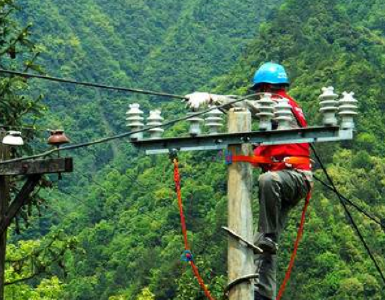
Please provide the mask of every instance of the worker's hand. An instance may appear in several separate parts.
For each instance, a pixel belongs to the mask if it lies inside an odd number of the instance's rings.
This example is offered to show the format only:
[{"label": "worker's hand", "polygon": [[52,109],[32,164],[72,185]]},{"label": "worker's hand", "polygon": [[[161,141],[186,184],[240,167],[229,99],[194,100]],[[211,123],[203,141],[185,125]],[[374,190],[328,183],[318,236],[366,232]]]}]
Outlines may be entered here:
[{"label": "worker's hand", "polygon": [[254,100],[255,101],[250,100],[246,100],[244,101],[246,106],[249,110],[250,110],[253,115],[253,116],[260,112],[260,108],[259,110],[260,104],[259,105],[258,101]]},{"label": "worker's hand", "polygon": [[185,96],[188,102],[187,103],[187,107],[191,108],[192,110],[196,110],[200,107],[206,105],[208,105],[211,101],[211,96],[209,93],[205,92],[195,92],[191,94],[189,94]]},{"label": "worker's hand", "polygon": [[205,92],[195,92],[185,96],[188,102],[187,105],[190,109],[197,110],[199,107],[208,105],[209,104],[221,105],[229,101],[229,97],[228,96],[212,94]]}]

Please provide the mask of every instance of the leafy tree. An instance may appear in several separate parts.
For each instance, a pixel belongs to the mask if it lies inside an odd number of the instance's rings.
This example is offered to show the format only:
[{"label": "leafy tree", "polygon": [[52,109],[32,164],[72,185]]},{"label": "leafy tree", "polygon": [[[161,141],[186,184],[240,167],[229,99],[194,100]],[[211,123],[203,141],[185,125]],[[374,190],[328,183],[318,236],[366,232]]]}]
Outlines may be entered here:
[{"label": "leafy tree", "polygon": [[[75,240],[71,238],[63,238],[62,235],[52,233],[50,238],[48,237],[44,241],[36,240],[20,241],[18,245],[9,244],[7,249],[5,293],[7,299],[45,299],[60,298],[63,290],[63,283],[55,276],[40,280],[36,279],[43,274],[50,274],[57,273],[53,269],[63,266],[64,257],[69,250],[73,249]],[[31,87],[28,83],[28,78],[9,76],[0,79],[0,126],[1,130],[21,130],[26,144],[21,150],[10,149],[10,157],[32,153],[32,146],[40,136],[36,132],[37,128],[36,124],[47,108],[41,103],[42,95],[34,96],[30,94]],[[15,13],[19,8],[13,0],[0,1],[0,67],[5,69],[41,72],[41,68],[36,62],[41,50],[30,40],[30,23],[22,28],[15,19]],[[20,232],[19,220],[23,219],[27,227],[33,215],[32,205],[36,207],[39,214],[43,201],[36,191],[28,200],[28,207],[19,212],[16,219],[15,231]],[[10,183],[11,193],[15,194],[19,190],[21,182],[19,178],[11,178]],[[39,186],[44,188],[49,185],[49,181],[43,179]],[[36,289],[25,282],[35,280]]]}]

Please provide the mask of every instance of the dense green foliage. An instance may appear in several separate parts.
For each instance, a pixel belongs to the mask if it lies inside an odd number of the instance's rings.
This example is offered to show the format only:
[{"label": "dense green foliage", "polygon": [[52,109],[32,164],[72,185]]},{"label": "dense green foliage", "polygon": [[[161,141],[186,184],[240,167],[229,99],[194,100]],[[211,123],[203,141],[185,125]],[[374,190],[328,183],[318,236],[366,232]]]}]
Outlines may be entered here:
[{"label": "dense green foliage", "polygon": [[[39,72],[40,68],[35,62],[39,55],[39,51],[30,40],[30,23],[22,28],[14,19],[15,9],[14,1],[0,1],[0,67],[6,69],[20,69],[24,71],[34,70]],[[1,113],[0,118],[0,122],[2,130],[17,129],[15,126],[25,125],[26,121],[32,127],[46,108],[41,103],[42,97],[32,97],[28,95],[29,86],[26,79],[14,77],[0,79],[0,95],[1,99],[0,106]],[[28,137],[32,140],[35,134],[28,134]]]},{"label": "dense green foliage", "polygon": [[[5,273],[6,299],[59,299],[63,293],[62,284],[56,275],[58,271],[75,247],[76,238],[66,236],[61,230],[53,230],[50,234],[41,240],[23,240],[16,244],[8,244],[5,265]],[[16,148],[12,147],[5,151],[5,145],[1,147],[1,159],[12,158],[19,155],[32,153],[31,145],[38,139],[38,134],[33,130],[46,109],[41,102],[43,96],[31,97],[27,78],[10,77],[0,78],[0,95],[1,99],[0,106],[1,113],[0,120],[2,138],[6,130],[21,130],[26,144],[25,146]],[[18,8],[12,0],[0,1],[0,67],[7,69],[21,69],[25,71],[33,70],[40,71],[40,66],[35,63],[39,55],[39,51],[30,40],[30,24],[22,28],[15,20],[15,13]],[[38,214],[44,200],[36,193],[31,195],[23,209],[15,216],[15,232],[20,231],[20,224],[28,226],[31,217]],[[20,189],[25,178],[14,176],[7,180],[11,195],[11,201]],[[42,180],[39,185],[39,189],[47,186],[48,181]],[[25,284],[29,281],[33,281],[34,285]],[[8,196],[2,194],[2,201]]]},{"label": "dense green foliage", "polygon": [[[23,8],[20,18],[24,23],[33,23],[35,36],[45,69],[52,75],[126,86],[142,87],[178,93],[187,93],[205,84],[212,78],[230,68],[257,30],[259,24],[278,0],[267,4],[262,1],[239,1],[237,11],[232,1],[188,1],[179,3],[174,1],[117,1],[113,3],[102,1],[56,1],[19,1]],[[169,178],[167,187],[150,174],[158,171],[155,159],[142,158],[125,143],[121,141],[76,152],[76,172],[58,185],[62,191],[59,195],[53,191],[44,191],[43,196],[52,201],[30,230],[25,230],[20,238],[33,237],[50,230],[50,224],[58,224],[79,239],[87,255],[80,255],[66,264],[68,277],[60,280],[66,283],[67,299],[105,299],[113,295],[130,299],[140,294],[144,297],[151,292],[158,298],[168,299],[177,293],[183,298],[185,293],[200,293],[195,283],[191,281],[192,291],[183,287],[185,282],[165,284],[169,278],[179,278],[187,269],[186,279],[192,278],[188,268],[181,269],[180,257],[178,214],[174,202],[172,183]],[[33,81],[35,89],[31,94],[44,93],[50,113],[40,127],[64,127],[74,143],[125,130],[124,112],[131,101],[139,101],[146,110],[157,106],[160,99],[131,95],[125,95],[43,82]],[[215,208],[214,202],[219,198],[223,207],[225,202],[223,180],[219,180],[223,192],[207,201],[199,197],[214,189],[207,185],[189,201],[199,199],[202,203],[198,211],[187,217],[196,219],[192,231],[200,231],[216,218],[213,212],[206,223],[206,210]],[[183,106],[176,102],[164,104],[165,118],[185,111]],[[213,274],[220,284],[216,288],[220,294],[224,281],[225,263]],[[224,258],[226,240],[220,235],[221,244],[210,256],[220,252]],[[171,175],[168,161],[163,161],[165,172],[163,178]],[[146,236],[149,227],[153,232],[141,241],[138,236]],[[202,230],[202,240],[206,240],[209,233]],[[143,196],[143,185],[149,191],[148,196]],[[142,185],[135,179],[143,174]],[[225,176],[225,168],[221,165],[221,177]],[[184,126],[175,128],[176,132],[182,132]],[[150,217],[158,220],[153,224],[149,223]],[[35,146],[37,150],[44,148],[41,144]],[[154,192],[160,199],[153,199]],[[106,163],[111,164],[103,170]]]},{"label": "dense green foliage", "polygon": [[[286,0],[282,6],[276,1],[231,1],[116,1],[88,0],[84,1],[23,1],[24,10],[20,17],[25,23],[33,21],[47,71],[53,75],[134,87],[142,87],[174,93],[185,93],[205,87],[224,93],[245,94],[252,74],[263,61],[272,60],[283,63],[288,69],[292,82],[291,93],[302,105],[311,124],[319,122],[318,105],[314,105],[322,86],[333,85],[338,92],[354,90],[361,103],[356,141],[342,145],[321,145],[319,149],[340,192],[374,215],[385,216],[384,193],[385,188],[384,127],[383,105],[385,32],[383,24],[384,6],[379,0],[365,2],[354,0]],[[123,141],[76,151],[76,172],[58,184],[61,192],[44,191],[43,196],[51,201],[43,217],[33,223],[33,230],[24,231],[22,237],[35,237],[57,227],[63,228],[69,235],[76,236],[84,253],[71,254],[65,263],[66,277],[58,270],[64,299],[205,299],[187,265],[179,260],[183,248],[172,178],[172,165],[165,156],[143,157]],[[385,297],[383,284],[365,250],[358,240],[335,196],[320,185],[316,185],[303,240],[285,299],[381,299]],[[219,153],[193,153],[181,154],[182,191],[192,249],[203,276],[216,297],[220,298],[226,282],[226,236],[220,233],[220,227],[226,224],[226,168]],[[185,112],[182,104],[152,97],[118,94],[33,81],[36,90],[33,95],[44,91],[51,113],[40,126],[64,126],[75,143],[124,130],[124,112],[132,101],[139,101],[146,111],[161,104],[166,120]],[[354,217],[385,272],[384,249],[385,237],[380,227],[354,211]],[[290,255],[301,208],[297,208],[291,217],[282,241],[279,278],[281,282]],[[186,128],[186,124],[178,124],[168,131],[168,135],[181,134]],[[258,24],[268,17],[258,30]]]}]

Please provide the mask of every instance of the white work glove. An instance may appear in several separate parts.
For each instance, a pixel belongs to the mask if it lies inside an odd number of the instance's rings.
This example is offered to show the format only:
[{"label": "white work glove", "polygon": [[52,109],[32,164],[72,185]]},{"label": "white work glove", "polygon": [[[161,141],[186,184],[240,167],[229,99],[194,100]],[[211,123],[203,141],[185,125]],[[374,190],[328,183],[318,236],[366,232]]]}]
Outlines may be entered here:
[{"label": "white work glove", "polygon": [[187,106],[193,110],[197,110],[198,108],[202,106],[206,106],[209,104],[216,104],[216,105],[220,104],[225,103],[228,98],[227,96],[221,95],[212,94],[205,92],[194,92],[194,93],[184,96],[188,99]]}]

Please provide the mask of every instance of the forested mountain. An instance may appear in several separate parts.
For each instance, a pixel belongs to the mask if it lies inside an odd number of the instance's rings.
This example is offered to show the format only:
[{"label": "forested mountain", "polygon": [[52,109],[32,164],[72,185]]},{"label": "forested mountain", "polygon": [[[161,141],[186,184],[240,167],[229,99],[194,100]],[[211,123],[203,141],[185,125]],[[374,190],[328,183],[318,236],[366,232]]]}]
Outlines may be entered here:
[{"label": "forested mountain", "polygon": [[[91,1],[20,1],[24,8],[20,16],[26,24],[32,21],[36,38],[41,46],[45,70],[51,75],[116,85],[158,90],[176,94],[190,92],[203,86],[214,76],[223,74],[234,63],[241,52],[257,31],[258,27],[277,0],[267,4],[263,1],[204,1],[200,0],[178,1],[122,1]],[[47,95],[48,103],[56,111],[51,122],[65,126],[70,125],[73,140],[77,141],[114,132],[125,130],[125,112],[132,101],[144,98],[136,95],[119,94],[94,90],[39,83],[39,90]],[[102,163],[117,155],[120,147],[114,145],[107,151],[103,148],[96,150],[95,157],[96,161]],[[72,113],[66,114],[69,107]],[[158,98],[151,100],[156,101],[163,100]],[[48,90],[56,90],[49,94]]]},{"label": "forested mountain", "polygon": [[[252,75],[261,62],[272,60],[285,64],[292,80],[291,93],[302,105],[311,125],[319,122],[317,99],[322,86],[333,85],[337,92],[355,91],[360,107],[356,139],[350,143],[317,146],[340,192],[376,217],[385,216],[384,195],[385,183],[384,134],[384,101],[385,5],[379,0],[362,1],[354,0],[300,0],[272,1],[138,1],[120,0],[116,1],[89,0],[85,1],[21,1],[20,20],[25,23],[33,21],[33,30],[42,50],[40,63],[50,75],[131,87],[145,88],[180,94],[199,89],[210,89],[219,93],[245,94]],[[54,270],[62,283],[59,299],[205,299],[187,265],[179,260],[183,248],[172,178],[172,165],[166,156],[144,157],[129,146],[125,140],[70,153],[76,155],[76,171],[59,184],[60,193],[54,190],[42,193],[50,204],[43,217],[32,222],[32,229],[25,229],[21,237],[35,239],[49,231],[61,229],[78,240],[78,250],[66,258],[65,271]],[[351,226],[335,196],[320,185],[316,184],[303,239],[291,280],[283,299],[384,299],[384,284]],[[226,167],[221,156],[214,153],[192,153],[181,154],[182,190],[192,248],[203,277],[218,300],[226,283],[226,236],[220,233],[220,227],[226,224]],[[121,94],[35,81],[30,82],[36,93],[43,93],[50,110],[41,127],[64,127],[75,143],[126,130],[124,114],[132,101],[139,101],[145,109],[163,107],[167,120],[186,111],[178,101],[168,102],[160,98]],[[384,273],[385,236],[379,225],[352,210],[353,214]],[[279,266],[281,282],[288,262],[300,215],[300,207],[292,215],[282,242]],[[24,299],[18,292],[26,286],[10,286],[7,291],[10,299]],[[187,127],[183,123],[167,131],[171,135],[180,134]],[[324,178],[321,171],[316,170],[317,176]],[[21,238],[13,235],[14,242]]]},{"label": "forested mountain", "polygon": [[[112,2],[104,1],[18,1],[22,9],[17,15],[23,24],[33,24],[33,38],[41,50],[40,63],[49,75],[130,87],[143,88],[184,94],[204,86],[214,77],[225,73],[234,63],[258,30],[259,23],[263,22],[279,1],[190,1],[142,1],[121,0]],[[75,156],[75,172],[59,183],[60,195],[54,191],[42,193],[44,197],[51,200],[50,207],[31,229],[23,231],[21,237],[14,235],[14,240],[38,237],[42,233],[64,228],[66,232],[79,238],[79,246],[87,252],[67,262],[68,276],[65,280],[65,297],[69,299],[106,299],[112,295],[121,295],[130,300],[151,282],[153,294],[168,299],[176,294],[177,285],[173,283],[166,287],[162,287],[167,277],[178,278],[180,273],[180,247],[171,247],[174,257],[164,265],[159,260],[159,252],[172,241],[179,241],[178,215],[174,214],[172,184],[167,173],[164,174],[165,183],[160,183],[158,174],[152,179],[147,178],[158,163],[169,173],[169,162],[163,158],[143,158],[123,140],[70,153]],[[179,113],[185,113],[184,104],[174,100],[168,104],[166,99],[110,92],[32,80],[33,94],[45,94],[44,100],[50,110],[40,128],[64,128],[73,143],[80,142],[125,131],[125,114],[129,103],[139,101],[145,109],[160,107],[160,100],[164,105],[164,115],[167,120]],[[151,232],[149,241],[133,238],[137,229]],[[143,193],[155,184],[160,189],[157,201],[151,191],[147,196]],[[20,287],[8,287],[9,296],[20,297],[16,292]],[[116,233],[103,235],[98,228],[109,228]],[[44,149],[45,145],[35,145],[36,152]],[[157,220],[149,231],[151,216]],[[140,276],[147,272],[153,272],[153,276]],[[149,212],[150,206],[161,210]],[[157,245],[155,249],[148,248],[148,244]],[[193,283],[194,293],[199,291]],[[144,262],[149,265],[138,268]],[[100,237],[106,241],[99,244]],[[104,176],[112,176],[110,181]],[[132,213],[139,218],[131,218]],[[164,227],[169,222],[172,217],[172,223]],[[166,239],[160,244],[159,239]],[[221,247],[222,254],[226,247]]]}]

